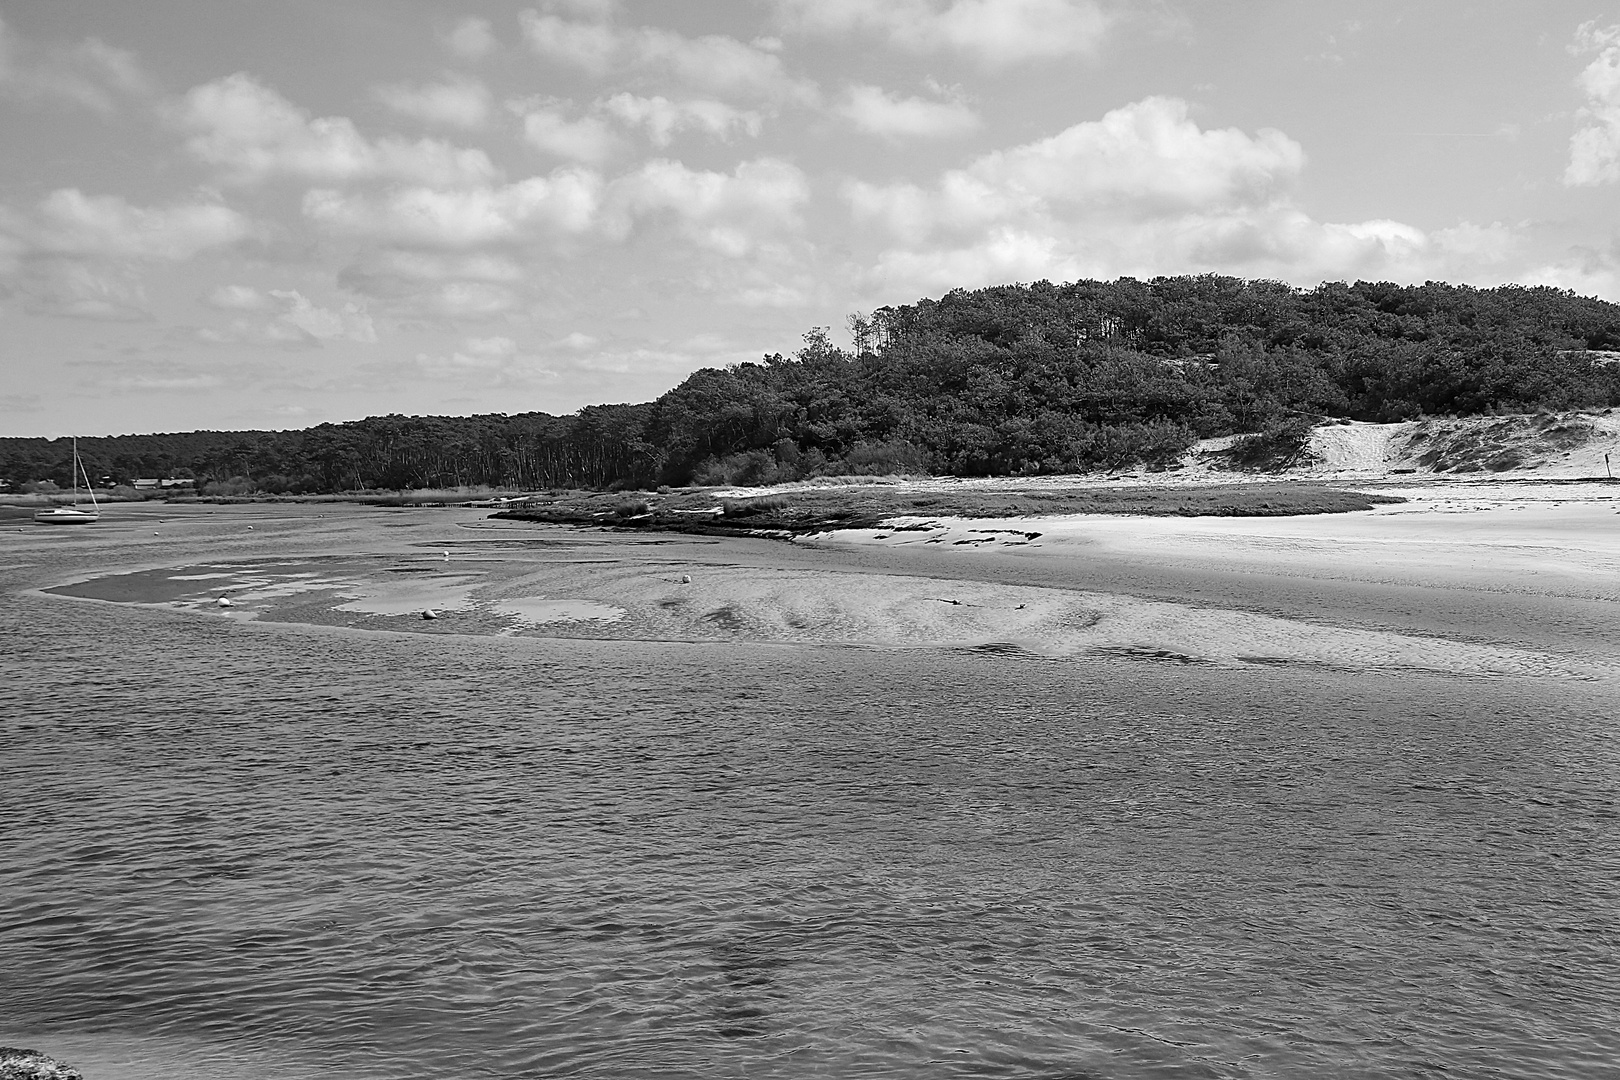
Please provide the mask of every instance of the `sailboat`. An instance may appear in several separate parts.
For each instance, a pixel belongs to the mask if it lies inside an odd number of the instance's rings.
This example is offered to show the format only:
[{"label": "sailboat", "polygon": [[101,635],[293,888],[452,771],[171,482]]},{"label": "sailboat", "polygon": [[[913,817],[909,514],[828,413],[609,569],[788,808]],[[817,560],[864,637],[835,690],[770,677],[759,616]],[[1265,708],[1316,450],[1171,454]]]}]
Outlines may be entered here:
[{"label": "sailboat", "polygon": [[[76,436],[73,443],[73,496],[74,504],[70,506],[58,506],[38,511],[34,515],[34,522],[44,524],[89,524],[99,520],[99,506],[77,450]],[[92,509],[87,511],[79,508],[77,504],[80,477],[84,477],[85,487],[90,496]]]}]

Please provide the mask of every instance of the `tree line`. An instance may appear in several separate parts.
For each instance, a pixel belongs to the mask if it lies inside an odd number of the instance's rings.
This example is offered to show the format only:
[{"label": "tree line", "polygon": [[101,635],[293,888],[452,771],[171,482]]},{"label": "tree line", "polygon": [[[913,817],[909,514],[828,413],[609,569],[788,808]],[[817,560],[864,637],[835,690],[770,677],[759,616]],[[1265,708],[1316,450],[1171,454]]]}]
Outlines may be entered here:
[{"label": "tree line", "polygon": [[[1053,473],[1167,465],[1201,437],[1294,430],[1331,417],[1387,422],[1424,416],[1613,407],[1620,397],[1620,306],[1558,289],[1328,282],[1307,291],[1276,282],[1204,275],[1000,286],[961,291],[849,318],[852,348],[835,346],[826,327],[812,330],[795,353],[697,373],[649,404],[591,406],[573,415],[382,416],[294,431],[200,432],[79,439],[90,475],[115,483],[167,475],[275,493],[484,485],[518,489],[769,483],[817,475],[910,472],[972,476]],[[70,481],[68,440],[0,439],[0,479]]]}]

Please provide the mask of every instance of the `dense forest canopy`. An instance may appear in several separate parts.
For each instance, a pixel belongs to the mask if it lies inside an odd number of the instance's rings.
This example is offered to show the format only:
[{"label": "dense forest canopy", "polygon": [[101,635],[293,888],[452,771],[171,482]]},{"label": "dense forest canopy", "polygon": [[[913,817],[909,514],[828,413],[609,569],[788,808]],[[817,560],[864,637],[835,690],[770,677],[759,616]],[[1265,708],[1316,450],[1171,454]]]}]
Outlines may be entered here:
[{"label": "dense forest canopy", "polygon": [[[1306,291],[1281,283],[1205,275],[989,287],[850,317],[853,349],[839,348],[818,328],[795,355],[697,372],[652,403],[592,406],[564,418],[543,413],[454,417],[386,416],[289,432],[211,432],[79,439],[87,469],[99,482],[170,476],[275,493],[483,485],[518,489],[772,482],[820,474],[914,472],[981,476],[1069,472],[1171,463],[1198,438],[1303,425],[1328,416],[1388,422],[1419,416],[1615,406],[1620,397],[1620,306],[1552,288],[1327,283]],[[68,482],[68,440],[0,439],[0,480]]]}]

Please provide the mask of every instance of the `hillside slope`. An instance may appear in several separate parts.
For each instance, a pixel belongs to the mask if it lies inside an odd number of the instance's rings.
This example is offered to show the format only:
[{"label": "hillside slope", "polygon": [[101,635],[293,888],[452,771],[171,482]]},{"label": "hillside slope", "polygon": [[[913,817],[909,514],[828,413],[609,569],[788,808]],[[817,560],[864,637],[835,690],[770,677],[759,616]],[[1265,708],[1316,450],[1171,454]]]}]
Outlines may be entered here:
[{"label": "hillside slope", "polygon": [[1566,412],[1525,415],[1436,418],[1385,424],[1342,421],[1317,425],[1296,452],[1273,459],[1268,466],[1241,470],[1233,467],[1233,447],[1241,437],[1203,440],[1184,458],[1184,471],[1190,474],[1240,472],[1337,479],[1373,479],[1412,474],[1423,476],[1465,476],[1477,474],[1505,479],[1588,479],[1620,474],[1620,412],[1611,410],[1601,413]]}]

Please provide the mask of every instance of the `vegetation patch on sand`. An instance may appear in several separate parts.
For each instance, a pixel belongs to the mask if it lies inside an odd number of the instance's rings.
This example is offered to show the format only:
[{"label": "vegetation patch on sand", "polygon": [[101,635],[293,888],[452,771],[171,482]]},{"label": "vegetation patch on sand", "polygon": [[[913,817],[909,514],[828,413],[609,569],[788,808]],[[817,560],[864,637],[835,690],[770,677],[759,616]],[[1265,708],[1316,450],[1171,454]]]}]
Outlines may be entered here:
[{"label": "vegetation patch on sand", "polygon": [[706,534],[797,535],[840,529],[877,528],[892,518],[936,515],[971,518],[1046,517],[1075,514],[1256,517],[1343,513],[1403,502],[1403,498],[1300,483],[1237,483],[1179,487],[1147,485],[1133,487],[1057,486],[1042,489],[966,488],[945,492],[886,485],[810,488],[749,498],[722,498],[713,490],[683,490],[635,496],[585,491],[558,491],[533,497],[493,516],[506,519]]}]

